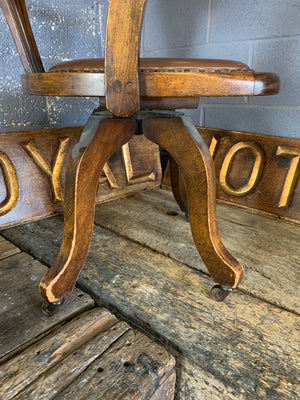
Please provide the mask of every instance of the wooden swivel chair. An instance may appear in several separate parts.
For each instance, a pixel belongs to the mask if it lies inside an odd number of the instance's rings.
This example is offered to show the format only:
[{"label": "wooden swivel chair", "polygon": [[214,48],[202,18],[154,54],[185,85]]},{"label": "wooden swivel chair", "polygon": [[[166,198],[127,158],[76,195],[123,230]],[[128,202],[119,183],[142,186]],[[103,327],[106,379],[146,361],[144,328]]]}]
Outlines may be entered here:
[{"label": "wooden swivel chair", "polygon": [[[52,305],[59,304],[63,298],[73,290],[89,249],[93,226],[96,190],[101,171],[105,163],[113,153],[136,133],[143,133],[147,138],[165,148],[171,156],[172,184],[175,197],[182,208],[187,208],[195,244],[211,276],[219,284],[212,289],[212,296],[218,300],[223,299],[231,289],[236,288],[243,275],[243,266],[224,248],[218,233],[216,218],[215,172],[209,150],[197,130],[185,115],[173,111],[177,108],[197,108],[200,96],[251,96],[276,94],[279,90],[279,79],[275,74],[254,72],[245,64],[233,61],[198,59],[139,59],[139,40],[146,0],[110,0],[107,22],[105,59],[90,59],[70,61],[53,66],[48,72],[44,70],[30,25],[24,0],[0,0],[5,15],[26,73],[22,78],[24,94],[44,96],[92,96],[100,98],[101,107],[93,112],[87,123],[67,165],[65,200],[65,214],[63,242],[56,260],[42,280],[40,286],[42,296]],[[179,183],[179,170],[184,182],[186,196],[182,196]]]}]

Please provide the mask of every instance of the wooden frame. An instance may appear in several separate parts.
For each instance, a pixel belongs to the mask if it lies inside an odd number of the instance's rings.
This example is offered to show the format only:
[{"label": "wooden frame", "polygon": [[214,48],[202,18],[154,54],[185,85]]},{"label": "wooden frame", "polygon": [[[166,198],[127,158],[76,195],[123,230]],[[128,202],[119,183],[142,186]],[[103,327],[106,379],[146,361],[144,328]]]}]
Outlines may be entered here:
[{"label": "wooden frame", "polygon": [[[175,197],[177,188],[176,180],[183,174],[186,191],[186,209],[189,214],[195,244],[212,277],[219,285],[213,288],[212,296],[217,300],[223,300],[232,288],[236,288],[243,275],[243,267],[224,247],[219,236],[216,221],[216,195],[214,167],[208,148],[196,129],[186,117],[175,113],[140,111],[141,104],[151,104],[158,109],[165,109],[176,103],[174,99],[187,99],[188,106],[201,96],[247,96],[276,94],[279,90],[279,79],[275,74],[259,73],[250,70],[248,66],[232,69],[233,62],[228,62],[227,68],[213,70],[176,68],[143,70],[139,69],[139,41],[146,0],[110,0],[107,24],[105,72],[54,72],[44,73],[29,21],[24,0],[0,0],[27,75],[22,76],[23,89],[25,94],[51,96],[87,96],[106,97],[106,110],[95,111],[89,119],[67,165],[65,197],[65,228],[61,249],[53,265],[41,281],[40,288],[42,295],[51,303],[61,303],[62,298],[72,292],[88,251],[92,232],[96,190],[100,172],[113,151],[125,144],[136,132],[143,133],[152,141],[166,148],[171,154],[174,161],[173,182]],[[179,190],[176,199],[180,198]]]},{"label": "wooden frame", "polygon": [[[145,0],[110,0],[109,5],[109,9],[107,21],[106,38],[105,71],[105,84],[106,106],[108,110],[117,116],[127,116],[137,112],[140,108],[139,72],[138,68],[140,37],[140,29],[147,1]],[[124,40],[119,40],[121,35]],[[126,58],[126,64],[123,62]]]},{"label": "wooden frame", "polygon": [[[220,72],[141,72],[140,77],[140,90],[142,98],[197,97],[251,96],[271,95],[279,91],[279,78],[274,74],[264,74],[252,72],[243,73],[239,72],[232,72],[228,73]],[[104,73],[78,73],[56,72],[58,73],[30,74],[22,75],[22,81],[24,93],[29,95],[50,96],[83,96],[98,97],[105,96],[105,77]]]}]

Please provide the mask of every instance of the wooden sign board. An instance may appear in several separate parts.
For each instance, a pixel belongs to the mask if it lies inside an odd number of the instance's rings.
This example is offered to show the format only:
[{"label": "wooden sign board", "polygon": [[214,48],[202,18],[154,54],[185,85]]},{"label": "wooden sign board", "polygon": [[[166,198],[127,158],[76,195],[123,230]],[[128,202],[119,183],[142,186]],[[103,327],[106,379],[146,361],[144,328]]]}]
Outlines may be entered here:
[{"label": "wooden sign board", "polygon": [[[214,160],[217,180],[217,200],[220,202],[241,207],[251,211],[267,214],[274,217],[284,219],[296,223],[300,223],[300,139],[287,138],[265,135],[198,127],[197,128],[209,147]],[[170,180],[167,175],[164,180],[165,186],[170,186]]]},{"label": "wooden sign board", "polygon": [[[21,132],[0,133],[0,227],[2,228],[42,218],[57,213],[63,212],[64,177],[67,160],[82,131],[83,127],[49,129]],[[116,152],[105,166],[100,177],[97,198],[98,203],[122,197],[159,186],[161,182],[161,171],[158,147],[143,136],[134,136],[129,143]]]}]

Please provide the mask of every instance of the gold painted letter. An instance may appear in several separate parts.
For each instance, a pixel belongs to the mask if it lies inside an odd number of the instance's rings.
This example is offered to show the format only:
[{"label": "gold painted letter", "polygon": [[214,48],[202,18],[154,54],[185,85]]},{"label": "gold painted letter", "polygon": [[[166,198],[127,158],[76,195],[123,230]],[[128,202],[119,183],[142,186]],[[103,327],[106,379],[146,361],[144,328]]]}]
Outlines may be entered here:
[{"label": "gold painted letter", "polygon": [[102,184],[108,181],[109,185],[110,185],[111,189],[115,189],[119,188],[119,186],[116,180],[114,175],[109,166],[108,163],[105,163],[105,164],[102,171],[105,176],[101,176],[99,180],[99,183]]},{"label": "gold painted letter", "polygon": [[19,195],[19,186],[15,169],[9,157],[4,153],[0,151],[0,165],[3,175],[6,188],[6,197],[0,204],[0,216],[5,215],[13,209],[17,203]]},{"label": "gold painted letter", "polygon": [[[244,196],[250,192],[257,184],[260,178],[264,165],[264,157],[262,149],[255,143],[251,142],[238,142],[231,148],[225,157],[221,168],[220,175],[220,183],[224,192],[230,195],[239,197]],[[250,149],[255,157],[255,161],[251,173],[250,177],[247,183],[243,186],[239,188],[234,188],[228,183],[228,179],[235,154],[242,149]]]},{"label": "gold painted letter", "polygon": [[214,159],[216,153],[218,142],[218,140],[213,136],[211,140],[211,142],[209,148],[210,153],[212,158]]},{"label": "gold painted letter", "polygon": [[24,149],[34,161],[46,175],[49,179],[52,192],[53,196],[54,203],[62,202],[63,200],[62,190],[59,177],[67,147],[68,146],[69,138],[59,138],[59,143],[56,151],[53,158],[52,163],[52,168],[50,165],[45,159],[39,151],[34,144],[30,143],[31,142],[20,144]]},{"label": "gold painted letter", "polygon": [[300,149],[282,146],[278,146],[276,154],[278,156],[283,155],[288,157],[292,157],[292,159],[289,170],[287,174],[282,193],[279,202],[278,206],[287,208],[290,207],[296,186],[299,178],[300,172]]},{"label": "gold painted letter", "polygon": [[141,175],[134,177],[133,170],[130,153],[129,145],[128,143],[122,146],[122,154],[125,167],[127,181],[129,185],[138,183],[142,183],[148,181],[153,181],[155,180],[155,176],[154,172],[153,172],[146,174]]}]

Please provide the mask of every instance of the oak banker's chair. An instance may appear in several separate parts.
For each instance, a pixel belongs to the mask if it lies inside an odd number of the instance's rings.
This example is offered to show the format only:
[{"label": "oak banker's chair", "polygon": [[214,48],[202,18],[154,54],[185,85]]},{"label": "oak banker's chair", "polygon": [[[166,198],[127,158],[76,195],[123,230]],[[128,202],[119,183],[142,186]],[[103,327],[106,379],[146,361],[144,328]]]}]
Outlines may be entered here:
[{"label": "oak banker's chair", "polygon": [[[110,0],[107,23],[105,59],[90,59],[70,61],[53,66],[48,72],[44,70],[30,25],[24,0],[0,0],[4,12],[26,73],[22,78],[23,92],[28,95],[51,96],[93,96],[101,98],[103,106],[93,112],[87,123],[67,165],[65,200],[65,216],[63,241],[58,257],[41,281],[40,288],[43,297],[53,305],[59,304],[66,295],[72,292],[88,251],[93,227],[96,188],[102,168],[111,155],[134,135],[139,127],[147,138],[165,148],[170,153],[174,196],[183,208],[187,206],[195,244],[212,278],[219,284],[213,288],[212,295],[217,299],[223,299],[230,289],[236,288],[243,275],[243,267],[224,247],[219,237],[216,220],[215,179],[214,166],[208,149],[202,138],[187,117],[173,110],[177,108],[197,108],[200,96],[251,96],[276,94],[279,90],[279,79],[275,74],[254,72],[245,64],[233,61],[198,59],[139,59],[139,40],[146,0]],[[180,193],[178,182],[179,169],[186,187],[186,203]]]}]

